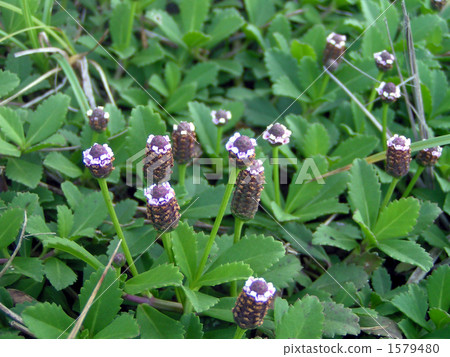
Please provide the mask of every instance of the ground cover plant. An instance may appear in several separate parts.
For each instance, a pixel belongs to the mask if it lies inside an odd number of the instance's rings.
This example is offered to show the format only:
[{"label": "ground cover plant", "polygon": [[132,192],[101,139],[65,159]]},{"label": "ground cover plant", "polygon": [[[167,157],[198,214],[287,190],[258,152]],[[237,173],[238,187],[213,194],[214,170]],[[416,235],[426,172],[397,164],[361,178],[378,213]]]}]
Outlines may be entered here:
[{"label": "ground cover plant", "polygon": [[3,0],[0,5],[0,338],[146,338],[448,338],[450,334],[450,269],[449,265],[450,157],[448,64],[450,7],[442,0],[323,0],[287,1],[275,0],[187,0],[103,1]]}]

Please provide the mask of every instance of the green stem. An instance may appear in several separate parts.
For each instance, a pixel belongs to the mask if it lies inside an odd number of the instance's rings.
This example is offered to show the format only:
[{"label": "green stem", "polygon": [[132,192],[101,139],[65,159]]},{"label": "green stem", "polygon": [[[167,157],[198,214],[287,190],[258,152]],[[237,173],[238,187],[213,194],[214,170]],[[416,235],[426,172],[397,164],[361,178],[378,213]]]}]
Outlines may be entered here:
[{"label": "green stem", "polygon": [[396,186],[400,179],[394,177],[391,182],[387,192],[386,193],[385,197],[381,206],[381,210],[382,210],[386,207],[390,200]]},{"label": "green stem", "polygon": [[242,339],[242,338],[246,331],[245,329],[242,329],[238,326],[237,326],[235,334],[233,338],[234,339]]},{"label": "green stem", "polygon": [[321,85],[320,95],[318,97],[319,99],[322,98],[325,93],[327,87],[329,82],[330,77],[327,75],[325,75],[322,81],[322,87]]},{"label": "green stem", "polygon": [[389,105],[387,103],[383,103],[382,123],[382,142],[384,151],[388,150],[387,149],[387,121],[388,109]]},{"label": "green stem", "polygon": [[208,241],[206,246],[200,263],[197,272],[195,281],[198,281],[201,276],[206,265],[207,261],[218,231],[221,223],[231,195],[239,170],[234,168],[230,166],[230,172],[229,181],[226,188],[219,211],[216,218]]},{"label": "green stem", "polygon": [[91,146],[96,143],[98,143],[99,133],[95,131],[94,130],[92,135],[91,142]]},{"label": "green stem", "polygon": [[409,183],[402,196],[400,197],[402,198],[407,197],[415,185],[416,182],[424,170],[426,168],[422,166],[419,166],[415,174]]},{"label": "green stem", "polygon": [[218,157],[220,154],[221,149],[221,145],[223,130],[223,126],[218,126],[217,129],[217,134],[216,147],[215,152]]},{"label": "green stem", "polygon": [[7,249],[8,248],[4,248],[3,247],[2,252],[4,256],[4,258],[5,258],[9,259],[10,257],[10,255]]},{"label": "green stem", "polygon": [[[372,111],[375,99],[377,94],[378,94],[376,89],[378,88],[375,86],[372,91],[369,98],[367,109],[370,113]],[[377,79],[377,80],[381,82],[384,74],[384,72],[379,72]]]},{"label": "green stem", "polygon": [[178,182],[179,186],[184,188],[185,186],[186,167],[186,164],[179,164],[178,167]]},{"label": "green stem", "polygon": [[275,195],[275,201],[277,205],[281,207],[280,191],[279,176],[279,170],[278,159],[279,147],[274,145],[273,150],[273,179]]},{"label": "green stem", "polygon": [[[234,244],[238,243],[240,239],[242,230],[242,228],[245,222],[239,218],[235,217],[235,221],[234,240]],[[237,281],[232,281],[230,287],[230,296],[237,296]]]},{"label": "green stem", "polygon": [[[161,236],[161,240],[162,240],[165,251],[168,257],[169,262],[175,265],[175,261],[172,246],[172,244],[171,235],[169,231],[168,233],[162,233]],[[182,297],[180,288],[176,287],[175,292],[178,302],[182,303]]]},{"label": "green stem", "polygon": [[127,244],[124,236],[119,222],[117,216],[115,212],[111,198],[109,194],[107,183],[103,177],[98,180],[104,200],[108,209],[109,214],[111,218],[118,237],[121,241],[121,246],[124,253],[129,266],[129,268],[133,276],[137,276],[138,272],[135,265]]}]

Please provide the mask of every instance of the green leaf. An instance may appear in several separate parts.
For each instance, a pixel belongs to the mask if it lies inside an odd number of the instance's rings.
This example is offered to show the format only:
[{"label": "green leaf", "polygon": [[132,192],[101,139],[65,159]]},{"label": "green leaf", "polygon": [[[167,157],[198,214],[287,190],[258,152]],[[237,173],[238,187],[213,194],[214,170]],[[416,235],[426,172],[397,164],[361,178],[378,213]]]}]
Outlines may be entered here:
[{"label": "green leaf", "polygon": [[178,267],[176,267],[172,264],[166,264],[164,265],[157,266],[128,280],[125,285],[125,291],[130,294],[137,294],[146,290],[158,288],[168,286],[180,286],[182,283],[183,275],[179,271]]},{"label": "green leaf", "polygon": [[427,296],[425,292],[422,288],[415,284],[408,284],[408,291],[399,294],[394,297],[391,302],[396,307],[402,312],[409,318],[416,323],[425,328],[428,329],[429,327],[425,319],[426,313],[428,309]]},{"label": "green leaf", "polygon": [[144,150],[147,138],[150,133],[156,135],[164,135],[166,132],[166,126],[164,122],[158,114],[154,112],[150,107],[138,106],[132,110],[129,122],[129,127],[127,139],[127,146],[129,155],[134,155],[129,159],[133,159],[137,154],[136,161],[140,160],[144,154]]},{"label": "green leaf", "polygon": [[178,87],[175,91],[170,97],[166,105],[166,109],[170,112],[177,112],[185,109],[188,103],[195,98],[197,88],[197,84],[195,83],[187,83]]},{"label": "green leaf", "polygon": [[107,326],[96,334],[93,338],[96,339],[129,339],[137,337],[139,334],[139,327],[135,319],[131,315],[127,313],[123,313],[117,317]]},{"label": "green leaf", "polygon": [[181,78],[181,70],[179,66],[174,62],[168,62],[165,67],[164,77],[168,87],[170,93],[173,93],[175,90],[179,85]]},{"label": "green leaf", "polygon": [[305,157],[311,157],[315,155],[326,155],[330,147],[330,140],[329,135],[327,131],[323,125],[318,123],[313,123],[315,124],[310,125],[307,130],[303,137],[302,144],[303,149],[302,151]]},{"label": "green leaf", "polygon": [[438,329],[442,328],[449,324],[450,324],[450,314],[445,311],[438,308],[430,308],[430,309],[428,313],[431,319]]},{"label": "green leaf", "polygon": [[64,121],[68,108],[70,100],[70,97],[59,93],[45,100],[42,104],[40,104],[35,112],[31,115],[30,120],[31,123],[26,136],[27,147],[37,143],[38,143],[52,135],[60,128]]},{"label": "green leaf", "polygon": [[351,225],[344,224],[343,226],[335,224],[327,225],[322,224],[318,227],[316,231],[313,235],[313,243],[316,244],[333,246],[349,251],[359,247],[358,241],[356,240],[361,239],[359,231],[357,228]]},{"label": "green leaf", "polygon": [[54,257],[52,257],[45,261],[44,266],[44,271],[48,279],[54,288],[59,291],[73,284],[77,280],[77,276],[72,269],[67,266],[64,262]]},{"label": "green leaf", "polygon": [[180,321],[183,325],[185,329],[186,332],[184,338],[187,339],[199,339],[203,338],[203,326],[198,315],[191,313],[186,314],[186,313],[181,316]]},{"label": "green leaf", "polygon": [[370,228],[374,226],[377,220],[381,197],[380,183],[375,170],[372,165],[368,164],[365,160],[356,158],[350,171],[350,180],[348,184],[349,202],[353,211],[358,210],[361,216],[362,221]]},{"label": "green leaf", "polygon": [[18,234],[24,220],[24,211],[18,208],[14,208],[4,211],[0,211],[1,216],[0,217],[0,250],[5,248],[9,246],[13,242],[14,242]]},{"label": "green leaf", "polygon": [[204,88],[210,85],[217,85],[217,78],[219,70],[218,66],[214,63],[210,62],[200,63],[195,65],[188,70],[182,84],[196,83],[197,85],[196,89],[199,90]]},{"label": "green leaf", "polygon": [[380,214],[378,220],[373,228],[373,232],[379,241],[395,238],[405,237],[413,228],[416,223],[419,214],[420,206],[419,201],[412,197],[409,198],[397,200],[390,203]]},{"label": "green leaf", "polygon": [[186,45],[190,48],[194,48],[199,47],[203,45],[208,42],[211,38],[211,36],[209,36],[201,32],[197,31],[192,31],[187,33],[183,36],[183,40]]},{"label": "green leaf", "polygon": [[236,299],[235,297],[223,297],[225,298],[220,298],[218,303],[208,310],[203,313],[204,315],[232,323],[234,323],[234,319],[232,313],[232,309],[235,305]]},{"label": "green leaf", "polygon": [[24,275],[38,282],[42,281],[44,274],[44,268],[42,262],[39,258],[17,257],[13,261],[12,266],[14,269],[14,273]]},{"label": "green leaf", "polygon": [[0,155],[5,156],[20,157],[21,153],[20,151],[16,146],[9,143],[0,138]]},{"label": "green leaf", "polygon": [[316,339],[322,337],[322,330],[324,326],[324,319],[323,308],[318,298],[314,296],[305,296],[302,300],[298,300],[294,305],[289,307],[288,311],[282,316],[280,323],[276,325],[275,334],[277,339],[287,339],[291,338],[296,339]]},{"label": "green leaf", "polygon": [[390,275],[384,267],[381,267],[374,271],[371,278],[372,282],[372,285],[376,293],[382,296],[386,295],[389,291],[391,291],[392,286],[391,279]]},{"label": "green leaf", "polygon": [[56,170],[65,175],[71,178],[76,178],[82,175],[82,170],[68,159],[60,152],[52,152],[48,154],[43,163],[47,167]]},{"label": "green leaf", "polygon": [[107,208],[102,195],[101,192],[94,192],[82,198],[82,205],[76,207],[74,213],[74,222],[70,237],[87,236],[92,236],[95,234],[95,230],[104,220],[108,216]]},{"label": "green leaf", "polygon": [[210,0],[183,0],[179,3],[181,15],[181,19],[183,27],[185,33],[192,31],[200,31],[209,11],[210,4]]},{"label": "green leaf", "polygon": [[[97,293],[96,297],[83,322],[83,326],[88,329],[91,336],[96,334],[110,324],[120,309],[122,292],[119,286],[119,282],[113,271],[109,270],[106,274]],[[80,307],[84,308],[95,288],[103,273],[103,269],[99,269],[99,270],[91,274],[90,278],[86,281],[84,283],[79,296]]]},{"label": "green leaf", "polygon": [[7,162],[6,169],[6,176],[10,179],[25,185],[31,188],[35,188],[38,184],[41,179],[43,172],[42,165],[37,164],[23,159],[9,158]]},{"label": "green leaf", "polygon": [[430,256],[420,245],[416,243],[411,241],[395,239],[385,240],[378,243],[378,248],[389,256],[395,259],[405,263],[416,265],[425,271],[429,271],[433,265],[432,260]]},{"label": "green leaf", "polygon": [[19,85],[20,81],[19,77],[16,74],[9,71],[4,71],[0,68],[0,97],[4,97]]},{"label": "green leaf", "polygon": [[109,28],[111,32],[112,43],[114,48],[119,52],[123,52],[129,48],[130,44],[133,27],[133,22],[134,14],[136,6],[136,2],[130,2],[126,1],[117,4],[114,8],[110,20],[110,24]]},{"label": "green leaf", "polygon": [[235,262],[221,265],[214,269],[212,269],[205,273],[196,283],[196,285],[201,286],[213,286],[221,284],[227,282],[245,279],[252,275],[253,272],[249,265],[242,262]]},{"label": "green leaf", "polygon": [[232,8],[221,10],[215,10],[213,18],[211,24],[208,28],[207,34],[211,36],[211,40],[207,42],[207,47],[210,48],[217,44],[228,37],[235,32],[242,26],[244,25],[245,21],[236,9]]},{"label": "green leaf", "polygon": [[63,238],[68,238],[73,226],[73,214],[71,210],[66,206],[62,205],[56,206],[57,210],[58,235]]},{"label": "green leaf", "polygon": [[35,305],[27,308],[21,313],[25,324],[36,337],[40,339],[48,339],[67,338],[70,332],[70,328],[74,320],[65,314],[61,306],[55,304],[45,303],[38,303]]},{"label": "green leaf", "polygon": [[172,41],[182,47],[186,47],[182,39],[182,35],[179,28],[177,24],[174,20],[167,12],[159,10],[152,10],[147,12],[145,16],[147,18],[157,25],[166,36]]},{"label": "green leaf", "polygon": [[330,170],[342,167],[352,163],[354,159],[367,157],[371,154],[378,144],[379,140],[374,136],[359,135],[346,140],[340,143],[334,151],[329,155],[332,157],[337,157],[341,158],[336,162],[333,162],[330,166]]},{"label": "green leaf", "polygon": [[216,304],[219,300],[218,298],[196,291],[194,291],[184,286],[182,286],[183,289],[186,295],[186,297],[190,302],[194,308],[195,312],[200,313],[207,310]]},{"label": "green leaf", "polygon": [[421,202],[419,214],[415,225],[413,229],[409,234],[411,236],[418,235],[427,230],[433,223],[442,212],[437,204],[429,201]]},{"label": "green leaf", "polygon": [[211,119],[211,110],[207,106],[202,103],[196,102],[192,102],[188,104],[190,115],[194,123],[199,140],[204,149],[206,153],[210,154],[214,153],[215,143],[217,135],[217,129],[213,123]]},{"label": "green leaf", "polygon": [[67,239],[52,236],[50,237],[43,238],[39,236],[43,242],[44,246],[48,248],[52,248],[60,250],[70,254],[79,259],[85,262],[95,269],[98,269],[103,266],[101,262],[90,253],[86,249],[74,242]]},{"label": "green leaf", "polygon": [[9,108],[1,106],[0,109],[0,127],[2,131],[6,136],[10,140],[21,147],[25,144],[25,140],[22,122],[17,112]]},{"label": "green leaf", "polygon": [[82,193],[79,191],[78,187],[73,184],[73,183],[69,181],[66,181],[61,184],[61,188],[71,208],[74,209],[78,206],[79,203],[81,203],[84,197]]},{"label": "green leaf", "polygon": [[150,306],[146,305],[139,305],[137,309],[137,321],[141,329],[141,339],[179,339],[183,337],[185,331],[183,325],[179,322],[167,316]]},{"label": "green leaf", "polygon": [[450,286],[450,268],[447,264],[438,268],[428,277],[427,282],[428,295],[429,303],[431,308],[439,308],[445,311],[448,311],[450,304],[450,294],[448,294],[446,289]]},{"label": "green leaf", "polygon": [[192,281],[195,276],[197,268],[197,245],[196,234],[193,229],[193,228],[185,223],[181,222],[180,223],[176,230],[172,234],[172,240],[174,256],[177,264],[180,268],[181,272],[185,275],[188,281]]},{"label": "green leaf", "polygon": [[359,317],[353,313],[351,309],[345,307],[341,304],[337,304],[332,301],[330,302],[322,302],[324,316],[325,316],[323,333],[325,337],[334,338],[336,335],[343,336],[350,334],[351,335],[358,335],[360,332],[359,321]]},{"label": "green leaf", "polygon": [[284,256],[285,250],[282,243],[273,239],[272,237],[266,237],[263,235],[252,235],[244,237],[221,254],[213,264],[210,269],[214,269],[224,264],[238,262],[248,264],[255,274],[258,276]]},{"label": "green leaf", "polygon": [[257,26],[260,26],[265,24],[274,16],[275,12],[275,8],[273,0],[245,0],[245,7],[249,17],[251,23]]},{"label": "green leaf", "polygon": [[266,280],[272,282],[275,287],[279,288],[287,288],[299,275],[302,268],[299,260],[296,256],[290,255],[284,255],[279,261],[274,264],[263,273],[260,276]]},{"label": "green leaf", "polygon": [[109,103],[105,105],[105,111],[109,113],[110,115],[108,126],[109,131],[113,135],[118,133],[125,129],[125,121],[124,116],[119,108]]},{"label": "green leaf", "polygon": [[292,41],[290,51],[293,57],[297,59],[299,61],[304,57],[308,56],[315,60],[316,60],[317,56],[313,48],[308,44],[303,43],[295,39],[295,40]]},{"label": "green leaf", "polygon": [[298,66],[297,62],[291,55],[284,52],[278,49],[271,49],[267,51],[266,50],[264,59],[266,67],[269,73],[270,78],[272,82],[276,82],[280,77],[286,76],[292,83],[294,88],[301,88],[298,71]]}]

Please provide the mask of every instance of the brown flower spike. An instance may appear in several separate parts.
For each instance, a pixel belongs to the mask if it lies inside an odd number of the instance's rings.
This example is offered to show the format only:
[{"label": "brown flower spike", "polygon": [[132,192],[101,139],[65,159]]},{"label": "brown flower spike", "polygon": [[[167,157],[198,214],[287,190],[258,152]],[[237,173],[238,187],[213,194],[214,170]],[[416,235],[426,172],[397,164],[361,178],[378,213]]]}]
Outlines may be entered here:
[{"label": "brown flower spike", "polygon": [[144,166],[144,170],[148,183],[161,183],[169,180],[172,172],[173,162],[173,156],[169,136],[153,135],[149,135],[145,151]]},{"label": "brown flower spike", "polygon": [[341,61],[342,61],[342,57],[346,49],[346,39],[347,39],[345,35],[341,35],[333,32],[327,37],[326,42],[326,46],[324,52],[323,58],[323,62],[326,68],[330,69],[330,72],[334,72],[338,67]]},{"label": "brown flower spike", "polygon": [[90,171],[92,175],[96,178],[106,178],[114,169],[112,162],[115,160],[114,155],[110,147],[106,144],[101,145],[96,143],[91,147],[83,152],[83,161],[85,165]]},{"label": "brown flower spike", "polygon": [[226,148],[229,153],[229,158],[236,161],[236,166],[242,169],[251,166],[256,155],[255,150],[256,145],[256,140],[247,136],[244,136],[236,132],[228,141],[226,145]]},{"label": "brown flower spike", "polygon": [[144,194],[147,199],[147,217],[157,232],[169,232],[177,227],[180,218],[180,214],[179,212],[180,208],[173,189],[167,181],[158,185],[155,184],[144,190]]},{"label": "brown flower spike", "polygon": [[175,160],[180,164],[185,164],[190,162],[193,158],[197,157],[199,151],[197,147],[195,128],[194,124],[189,122],[181,122],[173,126],[172,138],[173,152],[173,156]]},{"label": "brown flower spike", "polygon": [[436,146],[438,147],[435,147],[424,149],[420,151],[419,152],[416,157],[416,161],[417,161],[419,165],[426,167],[429,166],[433,166],[435,165],[442,154],[442,149],[440,146]]},{"label": "brown flower spike", "polygon": [[403,136],[395,135],[387,141],[386,166],[386,172],[390,175],[397,178],[404,176],[408,173],[411,159],[411,140]]},{"label": "brown flower spike", "polygon": [[106,130],[109,121],[110,115],[109,113],[104,111],[104,107],[100,106],[92,110],[93,109],[88,110],[86,114],[89,120],[89,124],[92,129],[93,130],[100,133]]}]

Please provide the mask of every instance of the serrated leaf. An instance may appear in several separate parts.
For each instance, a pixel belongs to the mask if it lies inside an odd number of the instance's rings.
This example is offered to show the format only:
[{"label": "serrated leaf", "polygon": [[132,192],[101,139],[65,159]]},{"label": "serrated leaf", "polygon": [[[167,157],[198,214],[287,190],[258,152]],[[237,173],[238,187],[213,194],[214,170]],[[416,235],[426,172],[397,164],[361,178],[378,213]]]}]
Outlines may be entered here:
[{"label": "serrated leaf", "polygon": [[76,280],[77,276],[72,269],[68,267],[65,263],[54,257],[52,257],[45,261],[44,266],[44,271],[48,279],[54,288],[59,291],[73,284]]},{"label": "serrated leaf", "polygon": [[0,155],[5,156],[20,157],[21,153],[19,149],[16,146],[9,143],[0,138]]},{"label": "serrated leaf", "polygon": [[377,221],[373,228],[373,232],[379,241],[395,238],[405,237],[413,228],[416,223],[419,214],[420,206],[419,202],[416,198],[409,197],[409,198],[397,200],[391,203],[381,212]]},{"label": "serrated leaf", "polygon": [[126,124],[124,116],[119,108],[109,103],[105,105],[105,111],[109,113],[110,115],[108,126],[109,130],[112,135],[116,134],[120,132],[124,129]]},{"label": "serrated leaf", "polygon": [[6,169],[6,176],[10,179],[25,185],[31,188],[35,188],[38,184],[41,179],[43,172],[43,166],[23,159],[13,158],[9,158],[7,162]]},{"label": "serrated leaf", "polygon": [[328,214],[341,213],[348,213],[349,209],[347,205],[339,202],[338,198],[330,198],[328,199],[324,199],[318,202],[312,203],[309,206],[300,208],[293,213],[297,217],[300,222],[305,222],[313,220],[318,217]]},{"label": "serrated leaf", "polygon": [[298,67],[297,61],[293,57],[286,53],[278,49],[271,49],[267,51],[266,50],[264,58],[265,64],[272,82],[276,82],[280,77],[286,76],[292,83],[295,87],[299,89],[301,87],[299,78]]},{"label": "serrated leaf", "polygon": [[272,0],[245,0],[245,7],[249,17],[251,23],[257,26],[263,25],[271,19],[275,13],[275,8]]},{"label": "serrated leaf", "polygon": [[402,262],[411,264],[416,265],[425,271],[429,271],[433,264],[432,260],[430,256],[420,245],[412,241],[392,239],[380,242],[379,241],[378,248],[392,258],[398,260]]},{"label": "serrated leaf", "polygon": [[280,288],[285,288],[297,278],[301,271],[302,267],[299,260],[296,256],[290,255],[285,255],[278,261],[259,276],[263,277],[267,281],[272,282],[275,287]]},{"label": "serrated leaf", "polygon": [[23,222],[24,218],[24,211],[18,208],[14,208],[4,211],[0,211],[0,227],[2,227],[0,231],[0,250],[8,247],[11,243],[15,241]]},{"label": "serrated leaf", "polygon": [[447,290],[450,285],[450,267],[445,265],[438,268],[428,277],[427,282],[427,286],[429,303],[431,308],[439,308],[445,311],[448,311],[450,304],[450,295]]},{"label": "serrated leaf", "polygon": [[208,48],[210,48],[228,37],[235,32],[242,26],[244,25],[245,21],[236,9],[232,8],[221,10],[215,10],[213,18],[211,24],[208,28],[206,33],[211,36],[211,40],[206,44]]},{"label": "serrated leaf", "polygon": [[180,268],[181,272],[185,275],[188,281],[192,281],[195,276],[197,268],[197,245],[196,234],[190,226],[182,222],[181,221],[176,230],[172,234],[172,240],[174,256],[177,264]]},{"label": "serrated leaf", "polygon": [[17,273],[29,277],[37,282],[41,282],[43,278],[44,272],[44,268],[42,262],[39,258],[20,257],[16,257],[13,261],[12,265],[14,273]]},{"label": "serrated leaf", "polygon": [[167,12],[159,10],[152,10],[148,12],[144,16],[156,24],[161,30],[169,39],[182,47],[186,47],[182,39],[182,35],[177,23]]},{"label": "serrated leaf", "polygon": [[381,197],[380,184],[375,170],[372,165],[368,164],[365,160],[358,159],[353,162],[353,165],[350,171],[350,180],[348,184],[349,194],[349,202],[353,211],[358,210],[361,216],[362,221],[370,228],[374,226],[377,220]]},{"label": "serrated leaf", "polygon": [[31,116],[30,121],[31,123],[26,136],[26,141],[28,146],[38,143],[55,133],[60,127],[64,121],[68,108],[70,100],[70,97],[59,93],[52,96],[44,101]]},{"label": "serrated leaf", "polygon": [[187,339],[201,339],[203,336],[203,326],[198,315],[191,313],[185,314],[187,313],[183,314],[180,320],[184,327],[186,332],[184,338]]},{"label": "serrated leaf", "polygon": [[122,3],[117,3],[112,12],[110,19],[109,29],[110,29],[113,47],[119,52],[127,50],[130,45],[133,23],[134,14],[136,3],[132,2],[120,2]]},{"label": "serrated leaf", "polygon": [[416,224],[413,229],[409,234],[410,236],[419,235],[430,227],[437,218],[442,211],[436,203],[428,201],[422,201],[420,207],[420,209]]},{"label": "serrated leaf", "polygon": [[25,324],[36,337],[42,339],[48,339],[67,338],[70,331],[70,327],[74,321],[74,320],[67,315],[59,305],[47,303],[39,303],[33,306],[27,308],[21,313]]},{"label": "serrated leaf", "polygon": [[344,224],[344,226],[336,225],[338,224],[326,225],[323,224],[318,227],[316,231],[313,235],[313,243],[316,244],[334,246],[349,251],[354,249],[359,246],[358,241],[361,237],[356,227],[349,225]]},{"label": "serrated leaf", "polygon": [[0,127],[2,131],[8,139],[12,141],[21,147],[25,144],[25,140],[22,122],[17,112],[9,108],[1,106],[0,109]]},{"label": "serrated leaf", "polygon": [[353,313],[351,309],[345,307],[341,304],[337,304],[332,301],[330,302],[322,302],[324,316],[325,316],[323,333],[325,337],[334,338],[336,335],[343,336],[350,334],[351,335],[358,335],[360,332],[359,321],[359,317]]},{"label": "serrated leaf", "polygon": [[60,152],[52,152],[48,154],[43,163],[47,167],[56,170],[65,175],[71,178],[76,178],[82,175],[82,170],[76,165],[68,159]]},{"label": "serrated leaf", "polygon": [[379,140],[374,136],[369,136],[361,135],[359,136],[353,137],[342,142],[338,146],[330,155],[332,157],[337,157],[341,158],[336,162],[333,162],[330,166],[330,171],[335,169],[352,163],[354,159],[367,157],[372,153],[375,148],[378,144]]},{"label": "serrated leaf", "polygon": [[186,45],[190,48],[200,47],[201,46],[208,42],[211,38],[211,36],[209,36],[199,31],[192,31],[187,33],[183,36],[183,40]]},{"label": "serrated leaf", "polygon": [[179,66],[179,65],[174,62],[168,62],[165,67],[164,76],[167,85],[169,90],[169,93],[173,93],[178,86],[179,86],[181,78],[181,70]]},{"label": "serrated leaf", "polygon": [[67,201],[72,209],[75,209],[78,204],[82,201],[84,197],[79,190],[73,183],[69,181],[66,181],[61,184],[61,188],[67,200]]},{"label": "serrated leaf", "polygon": [[302,300],[298,300],[293,306],[289,307],[288,311],[282,316],[280,323],[276,325],[275,334],[277,339],[287,339],[291,338],[298,339],[316,339],[322,337],[322,331],[324,323],[324,319],[323,308],[318,298],[314,296],[305,296]]},{"label": "serrated leaf", "polygon": [[196,128],[196,132],[200,140],[199,141],[203,147],[206,153],[214,153],[215,143],[217,135],[217,129],[213,123],[211,119],[211,110],[207,106],[202,103],[196,102],[192,102],[188,104],[190,115],[193,121]]},{"label": "serrated leaf", "polygon": [[[90,308],[83,322],[83,326],[88,329],[91,336],[96,334],[110,324],[120,309],[122,292],[119,286],[119,282],[113,271],[109,270],[106,274],[97,293],[96,298]],[[80,307],[84,308],[94,289],[103,274],[103,270],[99,268],[99,270],[91,274],[90,278],[84,283],[79,295]]]},{"label": "serrated leaf", "polygon": [[85,236],[93,236],[97,227],[101,224],[108,215],[107,208],[102,195],[100,192],[93,192],[82,199],[82,205],[76,207],[74,211],[74,221],[73,228],[70,234],[70,237]]},{"label": "serrated leaf", "polygon": [[426,313],[428,309],[427,298],[426,294],[422,288],[415,284],[408,284],[408,291],[399,294],[394,297],[391,302],[396,307],[402,312],[409,318],[416,323],[425,328],[428,329],[429,327],[425,319]]},{"label": "serrated leaf", "polygon": [[450,324],[450,314],[447,312],[441,309],[437,308],[431,308],[428,312],[430,318],[436,326],[437,329],[443,328],[445,326],[449,324]]},{"label": "serrated leaf", "polygon": [[209,62],[205,62],[201,63],[195,65],[188,70],[182,84],[196,83],[197,85],[196,89],[199,90],[204,88],[210,85],[217,85],[217,78],[219,70],[217,64]]},{"label": "serrated leaf", "polygon": [[135,319],[131,315],[127,313],[123,313],[117,317],[107,326],[96,334],[93,338],[96,339],[129,339],[137,337],[139,334],[139,327]]},{"label": "serrated leaf", "polygon": [[218,266],[217,268],[211,269],[204,274],[202,276],[196,283],[197,286],[213,286],[221,284],[227,282],[245,279],[252,275],[253,272],[249,265],[242,262],[234,262]]},{"label": "serrated leaf", "polygon": [[316,60],[317,56],[313,48],[309,44],[303,43],[297,40],[293,40],[291,44],[290,51],[293,57],[297,59],[297,60],[301,60],[303,57],[308,56],[315,60]]},{"label": "serrated leaf", "polygon": [[195,312],[200,313],[207,310],[216,304],[219,300],[218,298],[209,295],[196,291],[194,291],[184,286],[182,287],[186,295],[186,297],[190,302],[194,308]]},{"label": "serrated leaf", "polygon": [[170,112],[176,112],[185,109],[188,103],[195,98],[196,90],[197,90],[197,86],[196,82],[192,83],[188,83],[184,84],[176,89],[167,102],[166,109]]},{"label": "serrated leaf", "polygon": [[249,265],[250,269],[257,275],[259,275],[285,255],[285,250],[282,243],[273,239],[272,237],[266,237],[262,235],[252,235],[244,237],[225,251],[215,260],[210,269],[214,269],[224,264],[236,262],[242,262]]},{"label": "serrated leaf", "polygon": [[183,325],[179,322],[167,316],[150,306],[146,305],[139,305],[137,309],[137,320],[141,330],[141,339],[181,339],[185,331]]},{"label": "serrated leaf", "polygon": [[6,96],[9,93],[15,88],[19,85],[20,81],[19,77],[16,74],[9,71],[4,71],[0,68],[0,97]]},{"label": "serrated leaf", "polygon": [[103,266],[101,262],[90,253],[86,249],[74,242],[67,239],[57,237],[53,236],[47,237],[43,236],[39,236],[43,242],[44,246],[48,248],[52,248],[60,250],[70,254],[81,260],[85,262],[95,269],[98,269]]},{"label": "serrated leaf", "polygon": [[373,288],[374,288],[375,292],[382,296],[386,294],[390,291],[392,287],[391,278],[389,274],[385,268],[381,267],[374,271],[371,278]]},{"label": "serrated leaf", "polygon": [[73,215],[72,211],[66,206],[64,205],[60,205],[56,207],[57,209],[58,235],[63,238],[68,238],[73,226]]},{"label": "serrated leaf", "polygon": [[184,32],[195,31],[201,30],[203,23],[206,19],[207,15],[209,11],[210,4],[210,0],[182,0],[180,3],[181,20],[183,25]]},{"label": "serrated leaf", "polygon": [[146,290],[158,288],[168,286],[180,286],[182,283],[183,275],[179,271],[178,267],[176,267],[172,264],[166,264],[164,265],[157,266],[128,280],[125,285],[125,291],[130,294],[137,294]]}]

